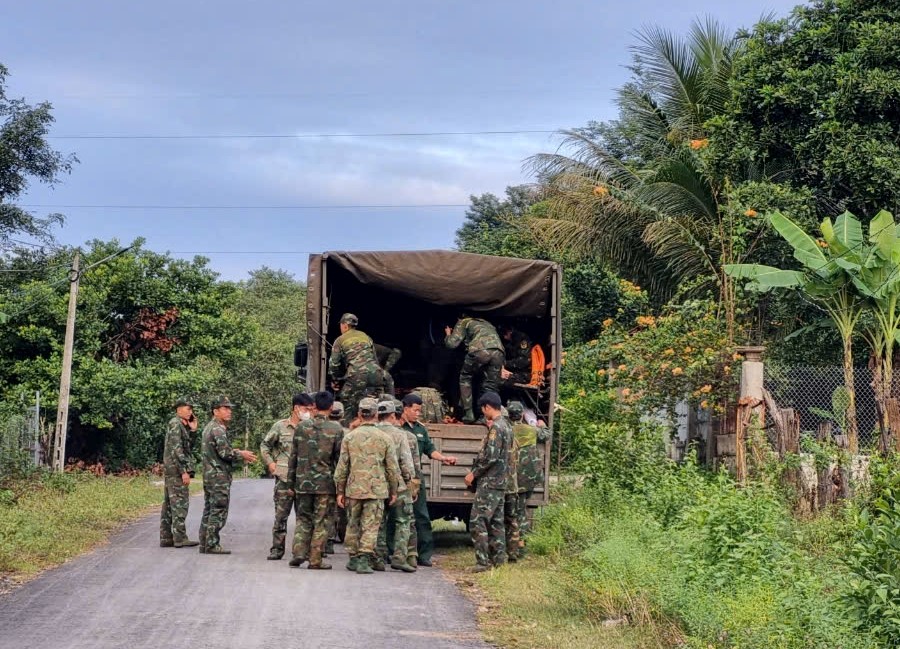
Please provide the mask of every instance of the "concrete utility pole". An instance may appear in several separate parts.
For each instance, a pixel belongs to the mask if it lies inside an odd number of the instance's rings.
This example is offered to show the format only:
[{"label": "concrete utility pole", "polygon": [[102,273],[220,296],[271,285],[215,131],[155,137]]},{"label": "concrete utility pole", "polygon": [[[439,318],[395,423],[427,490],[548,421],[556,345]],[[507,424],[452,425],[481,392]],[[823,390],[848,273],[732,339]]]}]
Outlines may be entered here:
[{"label": "concrete utility pole", "polygon": [[59,472],[64,470],[69,403],[76,309],[80,275],[79,270],[80,255],[76,251],[70,274],[70,290],[63,356],[54,444],[53,470]]}]

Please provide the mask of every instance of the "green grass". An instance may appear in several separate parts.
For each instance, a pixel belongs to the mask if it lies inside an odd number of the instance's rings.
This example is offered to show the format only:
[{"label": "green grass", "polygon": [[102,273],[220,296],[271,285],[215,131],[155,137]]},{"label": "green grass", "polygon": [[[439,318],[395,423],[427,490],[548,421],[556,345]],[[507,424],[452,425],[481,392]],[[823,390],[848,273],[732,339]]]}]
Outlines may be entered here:
[{"label": "green grass", "polygon": [[11,482],[0,488],[0,574],[15,577],[24,577],[61,563],[90,549],[102,542],[123,523],[146,515],[150,508],[161,504],[162,490],[157,478],[148,476],[130,477],[98,477],[88,474],[66,474]]}]

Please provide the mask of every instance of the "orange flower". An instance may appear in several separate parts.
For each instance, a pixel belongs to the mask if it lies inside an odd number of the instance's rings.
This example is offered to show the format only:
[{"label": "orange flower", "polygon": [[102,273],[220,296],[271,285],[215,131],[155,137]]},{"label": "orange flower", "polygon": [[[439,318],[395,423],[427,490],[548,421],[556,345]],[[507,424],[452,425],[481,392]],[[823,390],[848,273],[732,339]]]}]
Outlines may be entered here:
[{"label": "orange flower", "polygon": [[586,395],[586,393],[584,389],[582,389],[578,391],[578,396],[581,397],[585,397]]},{"label": "orange flower", "polygon": [[599,343],[598,342],[595,338],[594,340],[590,340],[588,343],[589,346],[595,346]]},{"label": "orange flower", "polygon": [[708,138],[702,139],[694,139],[690,141],[690,147],[694,150],[698,150],[704,148],[708,145]]},{"label": "orange flower", "polygon": [[816,242],[817,246],[818,246],[823,249],[827,249],[828,247],[828,243],[821,239],[817,239]]},{"label": "orange flower", "polygon": [[636,323],[640,326],[651,327],[655,327],[656,323],[656,319],[652,316],[638,316],[636,319]]},{"label": "orange flower", "polygon": [[731,358],[735,361],[739,361],[743,360],[743,356],[742,355],[738,353],[734,353]]},{"label": "orange flower", "polygon": [[674,349],[670,348],[664,350],[663,354],[669,356],[673,355],[675,354]]},{"label": "orange flower", "polygon": [[672,374],[678,376],[683,374],[683,369],[680,367],[676,367],[672,369]]},{"label": "orange flower", "polygon": [[621,390],[621,394],[624,396],[628,396],[631,392],[632,391],[628,388],[624,388]]},{"label": "orange flower", "polygon": [[614,322],[615,321],[611,318],[606,318],[602,323],[602,325],[606,328],[610,327]]},{"label": "orange flower", "polygon": [[684,349],[684,353],[688,354],[693,352],[693,351],[692,347],[689,346]]},{"label": "orange flower", "polygon": [[757,216],[757,212],[755,210],[751,209],[747,209],[744,213],[745,216],[750,217],[755,217]]},{"label": "orange flower", "polygon": [[627,365],[625,364],[621,364],[618,366],[618,370],[623,371],[627,369]]},{"label": "orange flower", "polygon": [[712,391],[712,386],[708,384],[706,384],[699,389],[699,392],[704,393],[708,393]]},{"label": "orange flower", "polygon": [[609,194],[609,190],[605,187],[601,185],[593,187],[593,194],[596,196],[601,197]]},{"label": "orange flower", "polygon": [[700,404],[700,407],[704,409],[708,409],[709,405],[707,400],[703,400]]},{"label": "orange flower", "polygon": [[605,369],[601,369],[597,370],[597,376],[602,376],[606,375],[606,370]]}]

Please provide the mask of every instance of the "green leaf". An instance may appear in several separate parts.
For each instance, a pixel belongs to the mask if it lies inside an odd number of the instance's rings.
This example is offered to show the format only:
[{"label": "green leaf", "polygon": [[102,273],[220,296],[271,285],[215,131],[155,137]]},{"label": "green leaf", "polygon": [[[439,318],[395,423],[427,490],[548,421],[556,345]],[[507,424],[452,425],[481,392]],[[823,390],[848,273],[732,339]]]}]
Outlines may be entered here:
[{"label": "green leaf", "polygon": [[[861,248],[864,242],[862,226],[860,222],[854,215],[846,211],[838,216],[834,225],[834,232],[836,240],[847,250],[853,251]],[[833,242],[831,242],[826,239],[831,247]],[[841,251],[835,250],[836,253],[841,254]]]},{"label": "green leaf", "polygon": [[869,225],[869,239],[871,243],[875,245],[879,256],[885,260],[891,260],[893,251],[897,241],[896,226],[892,214],[882,209],[872,220]]},{"label": "green leaf", "polygon": [[794,249],[794,257],[809,269],[819,272],[826,269],[829,264],[822,250],[813,238],[792,221],[777,211],[769,215],[770,223]]},{"label": "green leaf", "polygon": [[737,279],[749,279],[760,285],[763,289],[774,288],[784,288],[800,286],[803,282],[804,277],[802,273],[798,271],[784,270],[769,266],[758,264],[729,264],[724,266],[725,273]]}]

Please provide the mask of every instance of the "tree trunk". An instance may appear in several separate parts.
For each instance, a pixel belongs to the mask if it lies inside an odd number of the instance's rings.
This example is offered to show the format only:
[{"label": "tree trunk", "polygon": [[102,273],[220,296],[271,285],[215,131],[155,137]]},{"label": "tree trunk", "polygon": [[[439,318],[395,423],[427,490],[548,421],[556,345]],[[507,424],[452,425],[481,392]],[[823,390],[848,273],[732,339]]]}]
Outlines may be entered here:
[{"label": "tree trunk", "polygon": [[849,402],[847,410],[845,414],[846,430],[842,432],[847,435],[849,442],[851,453],[855,454],[858,450],[858,429],[855,394],[855,380],[853,364],[852,343],[852,338],[848,337],[843,340],[843,362],[844,384],[849,396]]}]

